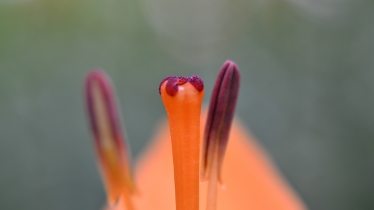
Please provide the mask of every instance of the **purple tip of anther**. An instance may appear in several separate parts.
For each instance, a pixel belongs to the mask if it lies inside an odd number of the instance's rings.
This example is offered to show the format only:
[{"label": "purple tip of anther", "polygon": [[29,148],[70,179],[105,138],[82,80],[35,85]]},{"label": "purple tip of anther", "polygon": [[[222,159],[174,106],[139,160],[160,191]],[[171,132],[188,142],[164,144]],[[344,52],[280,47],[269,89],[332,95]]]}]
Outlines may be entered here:
[{"label": "purple tip of anther", "polygon": [[203,152],[204,150],[203,162],[203,166],[207,167],[210,157],[212,157],[213,148],[216,142],[218,144],[218,150],[219,166],[221,166],[228,141],[228,139],[232,121],[234,115],[238,94],[239,88],[240,76],[238,68],[236,64],[228,59],[223,65],[218,75],[213,91],[209,107],[205,130]]},{"label": "purple tip of anther", "polygon": [[94,85],[97,85],[98,90],[102,97],[104,106],[107,113],[112,135],[117,139],[121,134],[119,126],[119,120],[117,115],[115,101],[114,97],[111,83],[109,79],[103,71],[99,69],[94,69],[87,74],[86,79],[85,86],[85,90],[86,102],[88,111],[88,115],[92,131],[94,134],[96,141],[99,141],[99,131],[96,113],[95,109],[94,92]]},{"label": "purple tip of anther", "polygon": [[159,93],[161,96],[161,87],[164,82],[168,82],[166,84],[166,92],[171,96],[173,96],[177,94],[178,90],[178,85],[182,85],[188,82],[191,83],[200,93],[204,88],[204,84],[200,77],[196,76],[198,75],[194,75],[190,77],[178,76],[169,76],[162,80],[159,86]]}]

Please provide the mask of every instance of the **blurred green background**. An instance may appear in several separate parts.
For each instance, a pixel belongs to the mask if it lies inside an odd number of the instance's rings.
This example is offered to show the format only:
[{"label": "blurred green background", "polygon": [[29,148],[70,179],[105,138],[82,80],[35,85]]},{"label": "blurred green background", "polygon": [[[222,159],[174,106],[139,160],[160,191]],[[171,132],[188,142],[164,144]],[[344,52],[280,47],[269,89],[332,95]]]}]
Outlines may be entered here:
[{"label": "blurred green background", "polygon": [[372,108],[374,101],[374,1],[368,0],[141,0],[0,0],[0,209],[59,210],[98,209],[105,203],[105,195],[96,166],[91,137],[87,126],[82,94],[83,80],[87,71],[95,66],[105,69],[111,77],[117,90],[124,120],[134,157],[140,153],[152,135],[157,123],[165,113],[158,92],[158,83],[168,75],[200,75],[205,82],[207,104],[218,69],[226,59],[233,59],[241,69],[242,81],[237,113],[268,151],[279,168],[311,210],[331,210],[374,209],[374,112]]}]

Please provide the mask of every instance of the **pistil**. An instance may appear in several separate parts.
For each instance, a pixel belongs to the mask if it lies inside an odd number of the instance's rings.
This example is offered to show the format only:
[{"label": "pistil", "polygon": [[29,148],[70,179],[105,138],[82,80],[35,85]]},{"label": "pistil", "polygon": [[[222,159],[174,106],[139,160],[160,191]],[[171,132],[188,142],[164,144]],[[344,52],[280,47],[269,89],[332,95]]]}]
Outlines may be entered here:
[{"label": "pistil", "polygon": [[196,76],[190,77],[167,77],[160,83],[159,91],[167,113],[169,122],[173,156],[174,174],[176,205],[176,210],[199,210],[199,164],[200,142],[199,138],[200,132],[200,113],[202,101],[204,93],[202,80]]}]

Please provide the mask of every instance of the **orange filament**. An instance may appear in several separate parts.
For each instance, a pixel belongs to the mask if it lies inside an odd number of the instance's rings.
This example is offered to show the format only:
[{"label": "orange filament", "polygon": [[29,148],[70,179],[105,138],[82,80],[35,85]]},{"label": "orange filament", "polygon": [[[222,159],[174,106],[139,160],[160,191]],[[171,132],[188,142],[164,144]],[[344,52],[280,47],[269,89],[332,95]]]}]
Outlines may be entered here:
[{"label": "orange filament", "polygon": [[201,88],[200,92],[193,83],[189,82],[183,83],[176,83],[175,90],[173,90],[173,95],[169,94],[167,87],[167,80],[160,85],[160,92],[168,117],[169,121],[173,155],[175,191],[176,207],[177,210],[199,210],[199,170],[200,160],[199,156],[200,148],[200,112],[204,92]]},{"label": "orange filament", "polygon": [[214,142],[214,148],[213,155],[211,163],[210,171],[210,175],[208,183],[207,197],[207,201],[206,210],[216,210],[217,202],[217,190],[218,178],[219,166],[218,159],[219,161],[218,152],[218,141]]}]

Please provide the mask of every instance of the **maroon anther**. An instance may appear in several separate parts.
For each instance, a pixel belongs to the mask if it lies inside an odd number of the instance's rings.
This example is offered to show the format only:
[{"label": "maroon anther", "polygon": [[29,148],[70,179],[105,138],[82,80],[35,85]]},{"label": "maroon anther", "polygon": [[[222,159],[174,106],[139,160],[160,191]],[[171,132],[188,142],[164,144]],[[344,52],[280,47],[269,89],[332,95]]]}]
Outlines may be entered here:
[{"label": "maroon anther", "polygon": [[229,60],[225,62],[220,71],[214,87],[208,112],[203,142],[202,173],[202,179],[205,180],[209,178],[210,171],[207,167],[211,166],[214,156],[215,144],[218,148],[217,152],[218,158],[218,179],[221,183],[221,169],[225,152],[227,146],[229,134],[235,110],[239,90],[240,74],[237,65],[233,62]]},{"label": "maroon anther", "polygon": [[167,82],[166,87],[166,92],[171,96],[173,96],[177,94],[179,85],[182,85],[188,82],[190,83],[200,92],[204,89],[204,85],[203,82],[199,76],[195,75],[194,75],[190,77],[178,76],[171,76],[164,78],[161,82],[159,86],[159,93],[161,96],[161,87],[164,82]]},{"label": "maroon anther", "polygon": [[126,145],[121,141],[123,138],[120,126],[120,120],[117,113],[115,97],[113,93],[111,82],[104,72],[100,70],[93,70],[86,76],[85,91],[86,103],[88,111],[88,115],[91,128],[95,138],[96,144],[100,144],[100,135],[99,131],[97,118],[95,110],[94,97],[94,92],[93,88],[95,84],[96,84],[103,98],[103,101],[110,125],[109,128],[116,145],[120,148],[124,147]]}]

